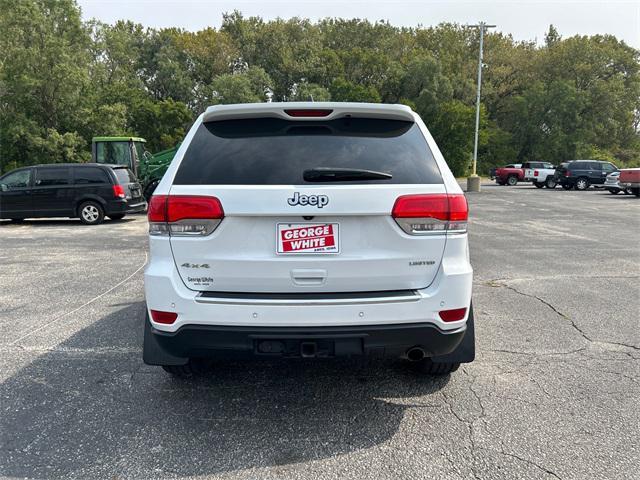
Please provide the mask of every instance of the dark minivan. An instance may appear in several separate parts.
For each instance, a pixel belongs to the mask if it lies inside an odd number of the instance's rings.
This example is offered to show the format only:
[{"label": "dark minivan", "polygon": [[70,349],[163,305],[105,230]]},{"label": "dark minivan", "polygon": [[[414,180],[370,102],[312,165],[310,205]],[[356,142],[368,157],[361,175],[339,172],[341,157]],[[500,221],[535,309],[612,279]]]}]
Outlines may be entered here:
[{"label": "dark minivan", "polygon": [[87,164],[54,164],[25,167],[14,170],[0,177],[0,219],[22,220],[26,218],[51,217],[64,217],[79,218],[84,224],[93,225],[101,223],[106,215],[113,220],[121,219],[128,213],[143,212],[146,208],[146,203],[142,195],[140,186],[134,174],[125,166],[89,163]]},{"label": "dark minivan", "polygon": [[575,160],[562,163],[557,167],[554,178],[557,183],[567,190],[574,188],[578,190],[586,190],[592,185],[603,185],[607,175],[618,170],[616,166],[609,162],[593,160]]}]

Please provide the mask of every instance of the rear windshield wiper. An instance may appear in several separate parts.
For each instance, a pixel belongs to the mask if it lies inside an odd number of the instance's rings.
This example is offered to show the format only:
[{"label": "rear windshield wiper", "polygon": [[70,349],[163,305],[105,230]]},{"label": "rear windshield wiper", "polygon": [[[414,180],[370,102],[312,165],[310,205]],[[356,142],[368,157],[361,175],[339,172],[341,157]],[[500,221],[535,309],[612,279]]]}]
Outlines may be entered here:
[{"label": "rear windshield wiper", "polygon": [[388,173],[362,169],[339,168],[323,167],[308,169],[303,172],[303,179],[308,182],[328,182],[351,181],[374,180],[388,180],[392,178],[392,175]]}]

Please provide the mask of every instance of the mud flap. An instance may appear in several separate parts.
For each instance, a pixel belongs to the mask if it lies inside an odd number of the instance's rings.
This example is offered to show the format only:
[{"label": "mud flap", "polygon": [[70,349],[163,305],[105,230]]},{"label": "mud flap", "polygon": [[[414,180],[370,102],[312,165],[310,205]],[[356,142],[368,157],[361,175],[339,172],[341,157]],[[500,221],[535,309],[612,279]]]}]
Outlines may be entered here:
[{"label": "mud flap", "polygon": [[439,356],[431,357],[431,361],[434,363],[471,363],[475,358],[475,341],[474,318],[473,303],[471,303],[469,315],[467,321],[467,327],[466,332],[461,342],[452,353]]},{"label": "mud flap", "polygon": [[152,332],[152,328],[147,312],[145,320],[143,347],[143,360],[145,364],[162,366],[175,365],[184,365],[188,363],[188,358],[177,357],[170,354],[165,351],[156,340],[156,336]]}]

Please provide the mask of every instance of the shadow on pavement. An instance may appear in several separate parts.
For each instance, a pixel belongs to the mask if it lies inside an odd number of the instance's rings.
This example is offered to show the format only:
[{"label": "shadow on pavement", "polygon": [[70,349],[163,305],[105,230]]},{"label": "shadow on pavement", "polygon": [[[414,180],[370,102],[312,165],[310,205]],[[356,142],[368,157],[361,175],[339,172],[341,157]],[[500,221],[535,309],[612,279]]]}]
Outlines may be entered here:
[{"label": "shadow on pavement", "polygon": [[437,379],[419,376],[397,360],[366,365],[357,360],[218,362],[209,376],[187,380],[174,379],[158,368],[143,365],[141,355],[144,304],[140,302],[123,308],[82,330],[51,351],[47,351],[5,381],[1,387],[2,400],[0,472],[3,476],[41,478],[133,477],[194,476],[289,464],[330,457],[372,447],[390,439],[398,430],[406,409],[413,404],[437,408],[425,396],[436,392],[447,384],[449,377]]}]

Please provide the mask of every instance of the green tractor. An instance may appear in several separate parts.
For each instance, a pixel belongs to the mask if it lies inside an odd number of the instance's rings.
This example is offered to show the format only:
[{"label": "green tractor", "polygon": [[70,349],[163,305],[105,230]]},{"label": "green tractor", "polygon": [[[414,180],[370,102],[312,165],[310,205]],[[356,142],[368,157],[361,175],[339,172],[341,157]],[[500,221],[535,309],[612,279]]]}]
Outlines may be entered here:
[{"label": "green tractor", "polygon": [[147,151],[145,147],[146,140],[138,137],[93,137],[92,142],[92,161],[97,163],[108,164],[126,165],[134,172],[143,188],[143,194],[148,201],[177,152],[178,146],[153,154]]}]

